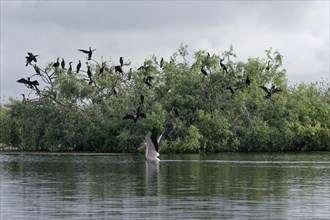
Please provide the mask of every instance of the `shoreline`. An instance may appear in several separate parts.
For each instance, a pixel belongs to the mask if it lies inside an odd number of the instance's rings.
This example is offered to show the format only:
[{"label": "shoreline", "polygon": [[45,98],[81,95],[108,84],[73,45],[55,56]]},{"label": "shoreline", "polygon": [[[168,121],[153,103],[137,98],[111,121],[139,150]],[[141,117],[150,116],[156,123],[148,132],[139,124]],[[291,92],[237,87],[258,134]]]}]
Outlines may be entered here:
[{"label": "shoreline", "polygon": [[136,153],[110,153],[92,152],[44,152],[32,151],[6,150],[0,150],[0,154],[15,155],[44,155],[55,156],[59,155],[80,156],[112,156],[129,155],[133,155]]}]

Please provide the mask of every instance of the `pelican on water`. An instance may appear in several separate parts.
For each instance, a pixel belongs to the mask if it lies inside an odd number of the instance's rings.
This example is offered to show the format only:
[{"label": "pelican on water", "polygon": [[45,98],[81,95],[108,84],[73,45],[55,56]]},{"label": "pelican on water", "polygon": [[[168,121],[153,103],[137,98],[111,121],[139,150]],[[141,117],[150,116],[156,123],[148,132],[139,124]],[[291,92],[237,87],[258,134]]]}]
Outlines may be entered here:
[{"label": "pelican on water", "polygon": [[161,160],[157,157],[159,157],[159,152],[158,154],[159,148],[159,146],[162,136],[161,134],[157,140],[157,137],[158,133],[156,128],[154,128],[146,134],[145,139],[146,146],[146,150],[145,157],[146,155],[146,160],[152,162],[158,162]]},{"label": "pelican on water", "polygon": [[158,162],[161,160],[157,157],[159,157],[159,148],[160,144],[166,135],[168,135],[174,128],[174,124],[170,124],[172,125],[166,127],[166,128],[157,139],[158,133],[158,132],[156,128],[155,127],[150,131],[146,134],[145,138],[146,150],[145,154],[146,158],[147,161],[152,162]]}]

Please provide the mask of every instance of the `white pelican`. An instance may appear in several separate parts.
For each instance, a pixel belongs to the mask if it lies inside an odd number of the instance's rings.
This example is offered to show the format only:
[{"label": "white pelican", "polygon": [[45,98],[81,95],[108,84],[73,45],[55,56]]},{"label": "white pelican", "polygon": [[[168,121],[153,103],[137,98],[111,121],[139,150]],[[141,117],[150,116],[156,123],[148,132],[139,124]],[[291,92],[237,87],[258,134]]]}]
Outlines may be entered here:
[{"label": "white pelican", "polygon": [[158,154],[160,144],[164,137],[170,133],[174,128],[174,124],[169,124],[171,125],[166,127],[166,128],[158,138],[157,140],[158,131],[155,127],[150,131],[146,134],[145,138],[146,150],[145,157],[146,155],[146,160],[150,162],[158,162],[161,160],[157,157],[159,157],[159,152]]},{"label": "white pelican", "polygon": [[164,132],[162,133],[158,139],[157,138],[158,133],[156,128],[154,128],[146,134],[145,139],[146,146],[146,150],[145,157],[146,155],[146,160],[152,162],[158,162],[161,160],[157,157],[159,157],[159,152],[158,154],[160,141]]}]

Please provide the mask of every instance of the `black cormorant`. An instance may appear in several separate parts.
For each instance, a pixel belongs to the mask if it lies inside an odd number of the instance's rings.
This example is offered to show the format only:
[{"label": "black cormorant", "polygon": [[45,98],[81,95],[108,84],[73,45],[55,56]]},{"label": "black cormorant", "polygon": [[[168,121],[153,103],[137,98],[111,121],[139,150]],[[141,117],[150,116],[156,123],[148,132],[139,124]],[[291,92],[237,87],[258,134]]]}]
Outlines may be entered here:
[{"label": "black cormorant", "polygon": [[115,72],[123,73],[122,67],[120,65],[116,65],[118,66],[115,66]]},{"label": "black cormorant", "polygon": [[220,65],[223,71],[227,73],[228,73],[226,65],[222,63],[223,59],[220,59]]},{"label": "black cormorant", "polygon": [[124,64],[123,57],[120,57],[119,62],[120,62],[120,66],[123,67]]},{"label": "black cormorant", "polygon": [[54,68],[58,68],[60,64],[59,62],[59,58],[57,58],[57,60],[53,65]]},{"label": "black cormorant", "polygon": [[65,68],[65,62],[63,58],[62,57],[61,66],[64,70]]},{"label": "black cormorant", "polygon": [[92,50],[90,46],[89,49],[89,50],[79,49],[77,50],[87,54],[88,56],[88,60],[91,60],[92,55],[93,51],[97,50],[95,49]]},{"label": "black cormorant", "polygon": [[267,93],[265,96],[266,99],[268,99],[275,93],[283,91],[277,87],[274,86],[276,85],[272,85],[270,89],[264,86],[258,86],[261,88]]},{"label": "black cormorant", "polygon": [[79,61],[76,68],[77,72],[78,74],[81,67],[81,61],[79,59]]}]

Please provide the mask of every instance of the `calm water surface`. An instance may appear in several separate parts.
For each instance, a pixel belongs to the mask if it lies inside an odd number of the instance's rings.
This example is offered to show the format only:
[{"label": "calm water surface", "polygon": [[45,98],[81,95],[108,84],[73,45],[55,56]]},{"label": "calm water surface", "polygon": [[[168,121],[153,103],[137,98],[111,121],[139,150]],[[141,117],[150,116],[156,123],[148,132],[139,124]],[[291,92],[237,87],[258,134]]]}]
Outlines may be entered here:
[{"label": "calm water surface", "polygon": [[158,165],[145,162],[142,155],[91,155],[41,155],[0,153],[0,219],[115,219],[258,219],[330,219],[330,153],[254,154],[183,155],[161,155],[162,162]]}]

